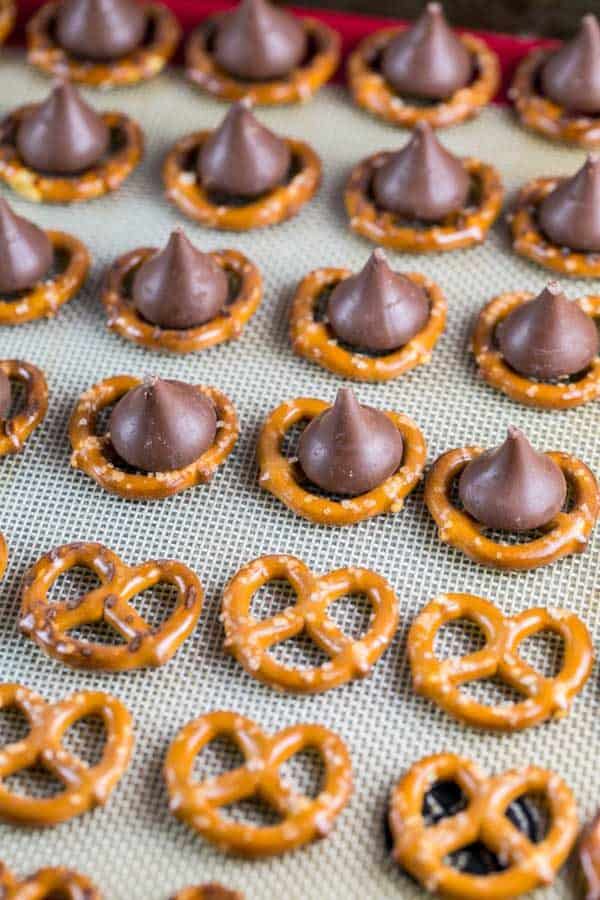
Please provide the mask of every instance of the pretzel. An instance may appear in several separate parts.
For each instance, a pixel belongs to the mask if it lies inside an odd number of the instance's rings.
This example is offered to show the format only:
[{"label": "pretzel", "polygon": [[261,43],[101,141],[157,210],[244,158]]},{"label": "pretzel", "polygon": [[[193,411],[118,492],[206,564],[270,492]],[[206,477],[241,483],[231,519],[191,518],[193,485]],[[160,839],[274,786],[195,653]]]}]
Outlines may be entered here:
[{"label": "pretzel", "polygon": [[[47,703],[37,694],[20,684],[0,684],[0,709],[14,707],[24,714],[30,727],[28,735],[16,743],[4,746],[0,753],[0,818],[16,824],[44,827],[58,824],[69,820],[105,803],[128,767],[134,743],[130,713],[119,700],[103,692],[83,691],[57,703]],[[63,747],[62,737],[74,723],[90,716],[101,716],[107,735],[102,758],[96,765],[90,766]],[[36,797],[13,792],[3,783],[6,778],[37,764],[41,765],[65,786],[63,791],[48,797]]]},{"label": "pretzel", "polygon": [[[317,578],[299,558],[287,555],[262,556],[241,568],[229,583],[223,595],[222,616],[226,636],[225,647],[250,675],[278,689],[309,693],[323,692],[357,678],[366,677],[392,640],[398,625],[397,599],[389,583],[375,572],[355,567],[340,569]],[[368,631],[358,640],[349,639],[328,615],[328,606],[353,593],[364,593],[371,605],[372,615]],[[301,668],[281,664],[269,653],[272,647],[303,632],[307,633],[317,646],[331,658],[319,667]],[[292,586],[297,596],[297,602],[281,613],[266,619],[256,620],[251,611],[251,602],[257,591],[270,581],[283,578]]]},{"label": "pretzel", "polygon": [[567,512],[559,512],[542,530],[544,535],[512,546],[484,536],[485,527],[452,502],[452,487],[468,463],[485,451],[477,447],[464,447],[446,452],[435,461],[427,477],[425,484],[425,501],[437,525],[440,540],[460,550],[477,563],[505,570],[528,570],[549,564],[569,554],[583,552],[586,548],[589,536],[600,511],[600,493],[595,477],[587,466],[575,457],[559,452],[548,452],[547,456],[559,466],[573,492],[573,508]]},{"label": "pretzel", "polygon": [[[286,728],[273,735],[266,735],[255,722],[230,711],[215,711],[202,716],[186,725],[179,733],[168,750],[164,768],[164,773],[170,800],[170,811],[220,849],[250,858],[255,858],[281,854],[328,835],[337,817],[346,805],[352,792],[352,771],[350,758],[344,743],[336,734],[318,724],[300,724]],[[319,752],[325,768],[320,794],[313,798],[297,794],[283,779],[279,770],[289,758],[310,747]],[[206,745],[221,735],[233,740],[245,757],[245,764],[201,783],[192,776],[195,759]],[[220,808],[253,796],[259,796],[282,817],[280,824],[262,827],[230,820],[220,815]]]},{"label": "pretzel", "polygon": [[478,114],[482,108],[490,102],[497,91],[500,83],[500,69],[497,55],[481,40],[472,35],[466,34],[458,36],[475,63],[476,74],[471,83],[453,93],[450,98],[430,105],[406,102],[388,83],[379,69],[379,62],[387,46],[406,27],[392,27],[375,32],[364,39],[350,56],[348,62],[348,84],[354,100],[357,105],[392,124],[411,129],[420,121],[427,121],[433,128],[441,128],[461,122]]},{"label": "pretzel", "polygon": [[575,251],[552,244],[543,234],[537,222],[537,214],[540,204],[558,185],[563,179],[555,177],[534,179],[522,187],[517,198],[514,211],[509,217],[513,240],[513,248],[516,253],[546,268],[566,276],[585,278],[600,278],[600,254]]},{"label": "pretzel", "polygon": [[228,889],[217,883],[211,882],[200,886],[184,888],[171,898],[171,900],[244,900],[243,895],[236,891]]},{"label": "pretzel", "polygon": [[[519,374],[506,363],[495,340],[495,334],[500,323],[514,310],[534,297],[533,293],[512,291],[493,298],[479,313],[472,340],[472,349],[479,371],[487,383],[502,391],[516,401],[529,406],[547,409],[567,409],[582,405],[600,397],[600,357],[596,357],[583,375],[575,380],[567,380],[555,383],[538,381]],[[584,312],[600,321],[600,295],[590,295],[575,301]]]},{"label": "pretzel", "polygon": [[300,282],[294,297],[290,314],[290,336],[294,352],[343,377],[363,381],[385,381],[397,378],[411,369],[430,361],[432,350],[445,327],[447,306],[444,294],[437,284],[425,276],[418,273],[405,273],[406,277],[424,290],[429,301],[430,313],[426,325],[409,341],[399,349],[377,356],[353,348],[348,349],[338,339],[325,319],[319,318],[319,309],[324,297],[333,290],[335,286],[353,274],[351,270],[340,268],[325,268],[312,271]]},{"label": "pretzel", "polygon": [[48,900],[52,897],[59,897],[65,900],[102,900],[101,894],[88,878],[72,870],[62,867],[43,868],[24,880],[17,880],[0,861],[0,899],[5,900]]},{"label": "pretzel", "polygon": [[304,18],[300,20],[304,28],[308,44],[314,47],[309,59],[292,70],[287,76],[280,79],[256,82],[237,78],[223,70],[216,62],[210,47],[218,22],[223,16],[213,16],[191,33],[185,48],[187,78],[198,87],[221,100],[234,101],[249,97],[255,105],[274,105],[306,102],[332,77],[339,63],[341,42],[338,33],[323,23],[311,18]]},{"label": "pretzel", "polygon": [[311,398],[297,398],[285,402],[270,413],[262,427],[258,442],[257,455],[260,472],[259,482],[261,487],[274,495],[297,514],[315,523],[333,526],[346,526],[383,513],[398,513],[402,508],[404,499],[414,488],[422,476],[427,450],[425,439],[417,425],[405,415],[390,411],[386,413],[401,434],[404,446],[402,466],[381,484],[368,492],[339,501],[321,496],[302,486],[303,474],[295,459],[285,457],[281,448],[286,434],[298,423],[304,420],[312,420],[329,408],[330,404]]},{"label": "pretzel", "polygon": [[99,114],[118,144],[110,149],[104,159],[82,172],[74,175],[54,175],[41,173],[28,167],[22,159],[15,144],[15,136],[19,123],[27,113],[34,109],[35,104],[16,109],[0,122],[0,179],[6,183],[17,193],[33,202],[56,203],[71,203],[92,200],[108,192],[117,190],[140,162],[144,149],[144,138],[140,126],[132,119],[118,112],[106,112]]},{"label": "pretzel", "polygon": [[[550,884],[567,858],[576,838],[578,825],[575,800],[569,786],[555,773],[532,765],[487,778],[473,761],[451,753],[441,753],[424,758],[414,764],[393,789],[390,808],[390,824],[394,842],[394,857],[400,865],[422,884],[427,891],[458,900],[469,900],[514,898],[539,886]],[[549,825],[546,836],[535,844],[511,822],[506,813],[510,803],[527,793],[541,794],[548,805]],[[433,825],[426,825],[422,810],[424,798],[435,783],[452,780],[459,785],[468,802],[466,809]],[[450,854],[479,840],[495,854],[506,869],[483,876],[460,872],[444,859]]]},{"label": "pretzel", "polygon": [[16,5],[14,0],[0,0],[0,43],[3,43],[13,28],[16,17]]},{"label": "pretzel", "polygon": [[587,891],[585,895],[585,900],[600,900],[600,815],[596,814],[595,818],[584,828],[579,850],[579,855],[587,886]]},{"label": "pretzel", "polygon": [[537,48],[525,56],[517,67],[509,93],[509,97],[514,103],[518,117],[522,125],[548,138],[590,149],[600,147],[600,117],[571,112],[540,93],[537,83],[539,74],[543,66],[554,50],[546,48]]},{"label": "pretzel", "polygon": [[[29,571],[24,580],[21,597],[20,630],[32,638],[46,654],[72,667],[95,670],[120,671],[163,665],[170,660],[181,644],[192,632],[200,615],[203,599],[202,586],[195,573],[180,562],[169,560],[150,561],[134,566],[127,566],[114,552],[100,544],[79,542],[58,547],[40,558]],[[177,589],[177,603],[172,613],[156,628],[150,627],[130,603],[131,599],[143,591],[160,583],[169,583]],[[81,595],[52,603],[47,596],[60,575],[78,566],[83,566],[95,573],[102,583],[99,587]],[[116,646],[101,644],[73,638],[69,632],[83,625],[102,621],[107,623],[128,643]]]},{"label": "pretzel", "polygon": [[14,454],[22,450],[26,441],[45,417],[48,404],[48,389],[46,380],[42,371],[32,364],[19,360],[0,360],[0,371],[11,380],[17,381],[25,387],[25,397],[23,408],[18,412],[4,420],[0,420],[0,457],[5,455]]},{"label": "pretzel", "polygon": [[394,213],[378,207],[372,198],[371,187],[375,170],[382,166],[393,154],[387,150],[363,159],[351,172],[345,188],[344,201],[352,230],[371,241],[398,251],[420,253],[450,251],[482,243],[501,210],[504,192],[499,174],[495,168],[474,158],[462,158],[462,162],[474,188],[474,196],[463,209],[449,215],[441,222],[432,225],[403,220]]},{"label": "pretzel", "polygon": [[[593,647],[590,635],[585,625],[575,614],[563,609],[530,608],[512,617],[507,617],[490,601],[470,594],[451,593],[442,595],[428,603],[411,625],[408,640],[408,652],[415,690],[436,703],[452,716],[471,725],[505,731],[521,730],[549,719],[566,716],[575,695],[582,689],[590,674],[593,662]],[[563,638],[564,654],[560,672],[555,677],[545,677],[523,660],[519,653],[519,648],[524,639],[544,631],[551,631]],[[464,656],[439,659],[435,653],[435,640],[440,630],[447,624],[462,619],[472,621],[482,630],[486,642],[482,649]],[[509,705],[490,705],[479,702],[461,691],[462,685],[495,676],[518,691],[526,699]]]},{"label": "pretzel", "polygon": [[209,482],[218,468],[230,454],[238,438],[239,428],[237,417],[232,403],[224,394],[212,387],[197,385],[196,389],[213,403],[216,412],[218,432],[214,442],[196,461],[183,468],[166,472],[148,473],[131,472],[122,468],[123,464],[112,448],[109,434],[98,435],[96,431],[96,421],[102,410],[117,403],[126,393],[142,383],[142,379],[127,375],[118,375],[100,381],[81,396],[72,414],[69,426],[69,433],[72,449],[71,466],[85,472],[106,490],[128,499],[145,500],[155,500],[162,499],[197,485]]},{"label": "pretzel", "polygon": [[308,144],[292,138],[284,139],[290,150],[296,167],[290,174],[289,180],[260,197],[239,205],[235,203],[228,204],[214,198],[202,187],[195,171],[195,161],[202,146],[212,131],[200,131],[183,137],[171,148],[164,162],[162,174],[168,200],[175,204],[185,215],[203,225],[224,230],[243,231],[277,224],[295,216],[317,191],[321,180],[321,160]]},{"label": "pretzel", "polygon": [[108,318],[108,327],[126,339],[151,349],[166,350],[178,353],[201,351],[220,343],[239,338],[247,322],[256,311],[262,299],[262,278],[258,267],[241,253],[234,250],[213,251],[209,254],[227,275],[230,282],[230,299],[221,313],[209,321],[199,326],[182,329],[170,329],[151,324],[141,316],[132,303],[130,285],[134,274],[142,264],[156,253],[156,248],[138,248],[118,258],[108,271],[102,295],[102,299]]},{"label": "pretzel", "polygon": [[30,63],[50,75],[67,77],[72,81],[92,87],[105,89],[130,85],[152,78],[163,69],[176,50],[181,34],[181,29],[175,16],[161,3],[146,3],[142,7],[147,20],[147,31],[150,36],[143,44],[121,58],[100,63],[75,57],[57,43],[54,33],[59,2],[49,2],[42,6],[28,22],[26,32],[28,49],[27,58]]}]

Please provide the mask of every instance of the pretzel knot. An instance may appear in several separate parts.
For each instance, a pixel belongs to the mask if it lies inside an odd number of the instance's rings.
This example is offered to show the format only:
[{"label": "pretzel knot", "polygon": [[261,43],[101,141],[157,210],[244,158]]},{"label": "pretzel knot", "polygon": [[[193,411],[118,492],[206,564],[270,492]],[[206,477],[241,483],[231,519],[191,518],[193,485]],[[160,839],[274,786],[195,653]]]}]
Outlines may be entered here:
[{"label": "pretzel knot", "polygon": [[[453,716],[472,725],[508,731],[524,729],[552,717],[567,715],[572,699],[582,688],[590,674],[593,661],[593,645],[587,628],[575,614],[563,609],[531,608],[513,617],[506,617],[491,601],[469,594],[447,594],[432,600],[412,623],[408,639],[408,650],[415,690],[432,700]],[[440,660],[435,656],[434,643],[439,630],[449,623],[464,618],[475,623],[485,635],[485,647],[468,655]],[[518,649],[523,640],[542,631],[550,631],[560,636],[565,644],[561,671],[555,677],[545,677],[521,658]],[[490,706],[479,702],[461,692],[461,688],[465,683],[497,676],[525,697],[523,701],[514,704]]]},{"label": "pretzel knot", "polygon": [[[250,675],[283,690],[313,693],[324,691],[356,678],[368,675],[375,663],[391,643],[398,624],[397,599],[390,585],[380,576],[369,570],[353,567],[341,569],[317,578],[302,561],[292,556],[274,555],[259,558],[243,567],[230,582],[223,596],[222,617],[226,634],[225,646]],[[349,639],[328,615],[328,608],[342,597],[363,591],[372,607],[372,619],[368,630],[360,640]],[[270,653],[272,647],[305,631],[321,650],[332,658],[317,668],[297,668],[279,663]],[[297,603],[271,618],[256,620],[250,612],[252,598],[261,587],[274,579],[286,579],[297,594]]]},{"label": "pretzel knot", "polygon": [[[28,735],[18,742],[4,746],[0,751],[0,818],[19,824],[43,827],[59,824],[105,803],[128,767],[133,747],[132,719],[127,709],[119,700],[105,693],[86,691],[77,693],[67,699],[53,704],[47,703],[36,693],[18,684],[0,684],[0,709],[15,707],[23,713],[30,727]],[[62,743],[63,736],[74,723],[90,716],[99,716],[104,723],[106,738],[102,758],[96,765],[90,766],[65,748]],[[40,764],[65,786],[64,790],[49,797],[33,797],[11,791],[4,782],[9,776]]]},{"label": "pretzel knot", "polygon": [[[551,881],[568,856],[577,835],[578,824],[575,800],[569,787],[553,772],[531,766],[486,778],[471,760],[448,752],[424,758],[415,764],[394,788],[391,798],[390,819],[396,860],[428,890],[458,900],[469,900],[513,898]],[[506,814],[511,802],[531,792],[542,796],[548,807],[549,823],[545,837],[537,843],[533,842],[512,823]],[[432,825],[427,825],[423,813],[423,802],[432,785],[442,781],[455,781],[468,801],[465,809]],[[503,870],[482,876],[459,872],[445,859],[451,854],[479,840],[496,855]]]},{"label": "pretzel knot", "polygon": [[[150,561],[134,566],[127,566],[114,552],[98,543],[74,543],[54,549],[37,561],[25,577],[22,592],[20,628],[38,644],[44,652],[72,667],[110,671],[127,670],[165,664],[195,627],[202,608],[203,589],[195,573],[180,562],[170,560]],[[177,589],[177,601],[173,612],[156,628],[150,626],[129,602],[134,596],[160,583],[169,583]],[[83,566],[95,573],[102,583],[99,587],[81,596],[54,603],[48,599],[49,591],[60,576],[76,566]],[[127,643],[116,647],[72,638],[68,633],[84,624],[106,621]]]},{"label": "pretzel knot", "polygon": [[101,900],[101,895],[91,881],[86,877],[72,870],[62,867],[50,867],[41,869],[31,876],[22,880],[17,880],[7,868],[0,861],[0,900],[48,900],[55,897],[65,898],[65,900]]},{"label": "pretzel knot", "polygon": [[[310,841],[327,836],[339,814],[347,803],[352,791],[352,773],[350,757],[343,741],[334,733],[317,724],[301,724],[289,727],[271,736],[265,734],[255,722],[230,711],[215,711],[190,722],[183,728],[170,746],[165,763],[164,774],[170,798],[170,809],[178,818],[224,850],[248,857],[261,857],[278,854],[294,849]],[[201,783],[192,776],[196,757],[207,744],[219,736],[229,737],[245,756],[244,765]],[[293,756],[310,747],[318,751],[324,764],[321,792],[314,798],[298,794],[280,775],[280,767]],[[220,808],[253,796],[259,796],[281,816],[282,821],[275,825],[261,827],[228,819],[220,815]]]}]

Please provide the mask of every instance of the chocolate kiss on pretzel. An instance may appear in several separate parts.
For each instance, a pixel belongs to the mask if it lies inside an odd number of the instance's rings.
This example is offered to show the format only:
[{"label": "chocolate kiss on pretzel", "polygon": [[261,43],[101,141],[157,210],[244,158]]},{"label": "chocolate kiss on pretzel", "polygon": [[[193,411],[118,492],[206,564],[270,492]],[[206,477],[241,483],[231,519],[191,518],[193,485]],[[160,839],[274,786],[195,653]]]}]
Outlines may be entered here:
[{"label": "chocolate kiss on pretzel", "polygon": [[47,274],[53,263],[54,253],[52,245],[45,232],[33,223],[15,213],[4,199],[0,197],[0,293],[13,293],[31,288]]},{"label": "chocolate kiss on pretzel", "polygon": [[242,79],[253,81],[283,78],[303,61],[307,47],[306,32],[300,20],[286,11],[277,8],[265,0],[241,0],[236,9],[224,15],[217,29],[214,53],[216,62],[227,72]]},{"label": "chocolate kiss on pretzel", "polygon": [[350,345],[376,352],[396,349],[404,345],[426,326],[430,313],[429,304],[425,290],[405,276],[395,272],[390,268],[383,250],[378,248],[374,251],[361,271],[339,282],[330,295],[327,311],[330,326],[336,336]]},{"label": "chocolate kiss on pretzel", "polygon": [[600,252],[600,154],[590,154],[582,167],[570,178],[561,179],[556,187],[542,201],[538,210],[539,226],[549,240],[556,246],[592,253]]},{"label": "chocolate kiss on pretzel", "polygon": [[82,59],[101,62],[114,60],[127,55],[142,43],[146,30],[147,20],[142,6],[134,0],[61,0],[56,17],[56,37],[59,45],[74,56]]},{"label": "chocolate kiss on pretzel", "polygon": [[469,53],[462,42],[448,25],[440,3],[428,3],[422,14],[410,28],[400,33],[388,46],[383,54],[382,69],[385,78],[399,94],[434,100],[441,100],[449,97],[469,82],[472,74],[472,61]]},{"label": "chocolate kiss on pretzel", "polygon": [[301,435],[298,447],[299,464],[309,480],[323,489],[332,493],[353,496],[368,492],[381,484],[396,471],[402,462],[403,442],[399,430],[386,415],[378,410],[359,404],[351,388],[342,388],[338,392],[334,405],[312,420]]},{"label": "chocolate kiss on pretzel", "polygon": [[600,26],[595,15],[591,13],[582,17],[580,29],[575,37],[550,56],[540,72],[541,86],[544,94],[560,106],[569,111],[597,115],[600,111]]},{"label": "chocolate kiss on pretzel", "polygon": [[377,169],[372,186],[376,203],[379,207],[409,218],[429,222],[436,222],[465,206],[470,188],[470,179],[461,161],[443,147],[429,124],[423,121],[418,123],[408,143],[399,151],[394,153]]},{"label": "chocolate kiss on pretzel", "polygon": [[459,478],[459,493],[461,501],[467,512],[488,528],[512,531],[524,531],[544,526],[560,512],[566,497],[566,481],[561,469],[547,454],[535,451],[524,434],[519,429],[510,426],[504,443],[499,447],[481,454],[467,464]]}]

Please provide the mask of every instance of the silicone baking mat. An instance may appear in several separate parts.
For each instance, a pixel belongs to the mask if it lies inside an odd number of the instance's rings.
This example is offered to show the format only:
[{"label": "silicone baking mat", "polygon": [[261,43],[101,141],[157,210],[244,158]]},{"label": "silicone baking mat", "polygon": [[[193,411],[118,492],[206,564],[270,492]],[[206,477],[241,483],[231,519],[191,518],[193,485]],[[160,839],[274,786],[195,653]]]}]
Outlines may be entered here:
[{"label": "silicone baking mat", "polygon": [[[78,689],[102,688],[122,699],[134,714],[137,740],[133,763],[106,807],[46,832],[0,826],[0,858],[21,875],[47,864],[68,864],[92,876],[108,899],[161,900],[186,884],[214,878],[244,891],[249,900],[420,897],[422,892],[390,860],[383,826],[391,787],[412,762],[435,751],[452,750],[472,756],[491,772],[530,762],[555,769],[575,790],[582,820],[600,803],[597,763],[600,695],[596,670],[566,719],[505,737],[460,726],[411,690],[405,643],[409,622],[428,600],[443,591],[469,591],[493,599],[508,614],[536,604],[570,607],[582,616],[600,645],[600,618],[597,611],[600,541],[597,533],[586,553],[529,574],[501,574],[481,568],[440,543],[418,488],[399,514],[332,531],[303,521],[258,487],[255,454],[256,435],[266,414],[284,399],[303,395],[332,400],[341,380],[291,353],[287,335],[287,312],[295,285],[307,271],[323,265],[361,267],[372,248],[349,233],[340,196],[350,166],[368,153],[401,145],[407,137],[354,109],[342,88],[328,88],[306,107],[259,111],[260,119],[278,131],[309,140],[324,159],[324,182],[319,195],[294,220],[276,228],[239,235],[214,232],[184,223],[200,248],[236,247],[260,264],[265,280],[265,300],[240,341],[193,356],[154,355],[108,332],[98,294],[104,268],[119,254],[137,245],[162,245],[182,217],[163,200],[159,169],[167,148],[182,133],[215,125],[225,108],[193,91],[175,71],[139,88],[89,97],[98,108],[118,107],[141,121],[147,137],[146,161],[117,195],[71,208],[35,206],[10,196],[17,210],[44,225],[73,231],[91,247],[95,262],[87,287],[52,320],[0,331],[0,356],[26,358],[45,369],[50,389],[50,412],[21,455],[1,460],[0,525],[10,548],[9,568],[0,586],[0,678],[24,683],[53,701]],[[302,720],[322,723],[339,733],[350,747],[356,791],[329,839],[284,857],[247,863],[223,855],[169,815],[161,771],[166,749],[184,722],[218,707],[232,709],[257,720],[267,732]],[[223,650],[219,610],[223,586],[242,564],[264,553],[295,553],[318,573],[349,564],[370,567],[388,578],[397,592],[402,626],[370,678],[318,696],[284,696],[253,680]],[[100,540],[132,564],[156,556],[179,558],[198,572],[207,594],[198,629],[165,668],[111,676],[74,672],[49,659],[16,631],[20,582],[28,566],[48,549],[73,540]],[[537,447],[574,452],[599,473],[598,404],[567,412],[548,413],[519,407],[478,380],[466,346],[476,310],[492,295],[511,288],[540,291],[547,275],[511,254],[505,225],[499,222],[484,247],[426,258],[392,255],[397,269],[422,271],[442,285],[449,302],[449,324],[429,364],[389,384],[357,386],[360,401],[405,412],[421,426],[429,442],[429,462],[446,449],[473,442],[497,445],[510,422],[524,428]],[[157,374],[216,385],[234,400],[242,424],[238,445],[211,484],[159,503],[132,503],[108,495],[88,477],[69,468],[68,417],[80,393],[101,378],[118,373]],[[441,134],[454,153],[475,153],[498,166],[510,192],[526,179],[540,174],[572,172],[583,161],[581,152],[551,146],[519,130],[507,110],[492,108],[475,121]],[[0,59],[1,111],[44,96],[50,83],[26,67],[19,55],[8,52]],[[547,672],[556,664],[556,647],[540,639],[530,641],[524,652]],[[577,877],[570,869],[545,891],[548,898],[575,897]],[[359,606],[338,604],[336,618],[354,632],[365,621]],[[306,661],[316,658],[305,641],[278,649],[278,658]],[[442,653],[463,652],[466,637],[451,628],[443,639]],[[279,609],[290,596],[262,593],[260,610]],[[311,782],[311,760],[295,763],[291,776]],[[19,785],[42,793],[49,787],[37,772]],[[572,280],[566,287],[573,297],[597,285]],[[491,685],[479,695],[507,699],[500,687]],[[225,756],[215,750],[210,766],[227,765]],[[4,739],[16,724],[4,721]]]}]

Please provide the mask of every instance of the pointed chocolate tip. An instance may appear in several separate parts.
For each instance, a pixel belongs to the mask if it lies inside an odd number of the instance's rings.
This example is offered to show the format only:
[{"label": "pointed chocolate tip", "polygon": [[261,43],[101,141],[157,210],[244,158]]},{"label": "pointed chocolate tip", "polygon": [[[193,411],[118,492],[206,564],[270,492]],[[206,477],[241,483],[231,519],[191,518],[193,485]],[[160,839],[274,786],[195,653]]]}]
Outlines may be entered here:
[{"label": "pointed chocolate tip", "polygon": [[591,152],[587,154],[586,164],[592,167],[596,167],[600,162],[600,152]]},{"label": "pointed chocolate tip", "polygon": [[430,15],[438,15],[443,14],[443,8],[441,3],[437,2],[429,2],[426,7],[426,12]]},{"label": "pointed chocolate tip", "polygon": [[516,440],[520,439],[525,438],[524,434],[517,426],[510,424],[507,429],[507,440]]},{"label": "pointed chocolate tip", "polygon": [[546,287],[546,291],[555,296],[560,296],[563,292],[561,286],[558,281],[552,280],[547,283]]},{"label": "pointed chocolate tip", "polygon": [[372,252],[371,257],[372,259],[380,263],[387,263],[388,261],[387,257],[383,249],[378,247]]},{"label": "pointed chocolate tip", "polygon": [[431,135],[434,133],[431,124],[426,120],[419,120],[415,126],[413,131],[419,135]]},{"label": "pointed chocolate tip", "polygon": [[584,15],[581,21],[582,28],[586,30],[598,30],[600,26],[598,19],[594,13],[588,13]]}]

